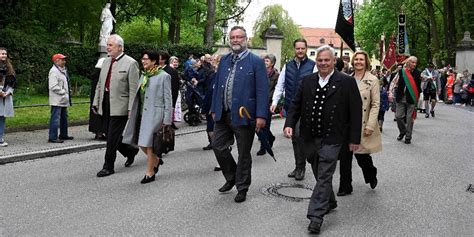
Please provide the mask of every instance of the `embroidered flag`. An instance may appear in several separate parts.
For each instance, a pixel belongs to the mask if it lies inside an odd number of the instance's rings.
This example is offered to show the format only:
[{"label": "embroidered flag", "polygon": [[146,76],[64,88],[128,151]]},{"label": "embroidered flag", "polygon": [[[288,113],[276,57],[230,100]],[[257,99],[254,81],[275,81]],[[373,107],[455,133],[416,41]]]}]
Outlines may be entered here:
[{"label": "embroidered flag", "polygon": [[352,0],[340,0],[339,10],[336,24],[335,31],[341,38],[351,49],[351,50],[355,52],[354,28],[354,24]]}]

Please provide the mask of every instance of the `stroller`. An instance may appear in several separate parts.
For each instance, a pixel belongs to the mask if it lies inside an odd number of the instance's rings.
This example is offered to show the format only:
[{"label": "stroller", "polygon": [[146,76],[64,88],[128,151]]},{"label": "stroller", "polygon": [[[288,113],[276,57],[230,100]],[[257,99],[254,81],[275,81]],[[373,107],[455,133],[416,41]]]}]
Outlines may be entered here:
[{"label": "stroller", "polygon": [[201,122],[200,114],[202,107],[203,103],[203,99],[200,93],[194,85],[193,86],[189,81],[185,82],[187,86],[186,93],[186,102],[188,106],[188,110],[189,111],[184,114],[184,118],[185,122],[189,124],[191,126],[196,126],[200,124]]}]

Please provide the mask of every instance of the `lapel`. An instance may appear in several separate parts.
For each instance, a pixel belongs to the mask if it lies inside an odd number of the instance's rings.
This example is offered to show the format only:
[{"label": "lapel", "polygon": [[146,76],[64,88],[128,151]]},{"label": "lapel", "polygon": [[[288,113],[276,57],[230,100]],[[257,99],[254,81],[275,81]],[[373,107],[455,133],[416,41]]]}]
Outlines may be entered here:
[{"label": "lapel", "polygon": [[328,98],[334,94],[340,87],[341,79],[338,75],[339,73],[336,69],[333,74],[329,80],[328,84],[329,86],[328,91],[326,97]]}]

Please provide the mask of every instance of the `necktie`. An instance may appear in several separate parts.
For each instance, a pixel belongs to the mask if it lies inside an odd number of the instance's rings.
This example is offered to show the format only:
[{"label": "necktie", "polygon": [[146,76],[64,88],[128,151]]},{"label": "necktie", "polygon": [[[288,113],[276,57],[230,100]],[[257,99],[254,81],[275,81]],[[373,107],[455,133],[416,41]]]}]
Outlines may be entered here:
[{"label": "necktie", "polygon": [[105,87],[106,91],[109,91],[110,86],[111,74],[113,64],[117,61],[116,60],[115,58],[112,58],[111,61],[107,76],[105,84]]}]

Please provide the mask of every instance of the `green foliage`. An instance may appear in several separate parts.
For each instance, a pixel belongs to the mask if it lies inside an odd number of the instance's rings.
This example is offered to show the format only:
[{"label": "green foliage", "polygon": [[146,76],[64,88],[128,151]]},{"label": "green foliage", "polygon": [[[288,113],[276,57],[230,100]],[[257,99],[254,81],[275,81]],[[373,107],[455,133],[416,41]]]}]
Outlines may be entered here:
[{"label": "green foliage", "polygon": [[282,44],[282,54],[281,63],[282,65],[288,60],[294,56],[294,50],[293,43],[295,39],[302,37],[298,29],[298,27],[291,18],[286,10],[285,11],[281,5],[269,5],[264,8],[257,19],[254,26],[253,31],[252,46],[263,46],[263,40],[261,37],[265,30],[269,28],[273,20],[279,30],[280,29],[283,33],[284,38]]},{"label": "green foliage", "polygon": [[[398,14],[403,11],[406,15],[407,23],[407,32],[409,40],[410,53],[419,59],[418,63],[419,67],[423,67],[428,61],[446,61],[448,57],[447,45],[445,39],[446,34],[445,23],[446,21],[443,15],[448,10],[444,9],[444,3],[448,0],[433,0],[434,12],[433,18],[437,23],[438,38],[433,40],[433,34],[430,34],[430,16],[427,9],[428,0],[373,0],[371,1],[366,1],[356,9],[355,16],[355,35],[356,41],[361,48],[378,57],[378,43],[382,34],[386,35],[387,49],[390,35],[394,34],[397,37],[398,29]],[[456,24],[455,29],[450,29],[452,34],[454,34],[457,42],[462,39],[463,30],[472,29],[474,23],[472,14],[464,14],[466,7],[472,5],[468,3],[470,0],[458,0],[454,6],[455,10],[459,13],[454,20]],[[440,49],[436,51],[432,44],[434,40],[440,41]]]},{"label": "green foliage", "polygon": [[153,43],[164,42],[166,39],[167,26],[165,24],[165,29],[163,29],[163,36],[160,37],[160,32],[161,28],[160,21],[156,19],[149,21],[142,17],[136,17],[132,21],[125,23],[121,24],[120,29],[117,30],[117,33],[123,37],[125,42],[144,43]]}]

